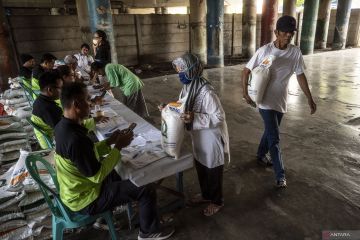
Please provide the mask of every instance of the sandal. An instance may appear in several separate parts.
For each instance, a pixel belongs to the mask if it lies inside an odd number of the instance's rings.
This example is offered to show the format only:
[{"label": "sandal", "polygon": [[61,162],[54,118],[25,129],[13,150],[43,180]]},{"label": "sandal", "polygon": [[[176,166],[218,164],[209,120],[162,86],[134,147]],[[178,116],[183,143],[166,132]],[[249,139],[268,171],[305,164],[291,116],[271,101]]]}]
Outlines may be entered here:
[{"label": "sandal", "polygon": [[196,195],[192,196],[190,200],[187,201],[188,205],[197,205],[212,202],[209,200],[204,199],[200,193],[197,193],[199,194],[194,194]]},{"label": "sandal", "polygon": [[203,210],[203,214],[206,216],[211,216],[217,213],[224,205],[222,204],[223,205],[219,205],[211,203]]}]

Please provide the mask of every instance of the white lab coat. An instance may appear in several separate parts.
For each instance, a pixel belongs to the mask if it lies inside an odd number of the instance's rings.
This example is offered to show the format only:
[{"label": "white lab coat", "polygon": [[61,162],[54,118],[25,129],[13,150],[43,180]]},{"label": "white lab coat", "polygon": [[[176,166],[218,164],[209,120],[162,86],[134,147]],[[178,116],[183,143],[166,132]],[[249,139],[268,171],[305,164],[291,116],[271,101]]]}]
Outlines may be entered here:
[{"label": "white lab coat", "polygon": [[[193,111],[194,111],[193,129],[189,132],[192,138],[193,152],[195,159],[208,168],[214,168],[224,164],[224,152],[229,153],[229,159],[230,161],[229,144],[229,136],[225,117],[225,113],[218,97],[211,86],[212,85],[205,85],[200,91],[199,95],[196,97]],[[181,92],[179,101],[183,101],[185,100],[189,90],[189,85],[184,85],[184,86]]]}]

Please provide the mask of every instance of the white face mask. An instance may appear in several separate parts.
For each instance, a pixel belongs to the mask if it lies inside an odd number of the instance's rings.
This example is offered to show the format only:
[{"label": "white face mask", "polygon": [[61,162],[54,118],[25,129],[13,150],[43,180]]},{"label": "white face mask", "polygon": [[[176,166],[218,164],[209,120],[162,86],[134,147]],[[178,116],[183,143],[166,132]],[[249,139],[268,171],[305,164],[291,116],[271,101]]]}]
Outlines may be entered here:
[{"label": "white face mask", "polygon": [[94,45],[97,45],[98,44],[98,40],[96,39],[94,39],[92,40]]}]

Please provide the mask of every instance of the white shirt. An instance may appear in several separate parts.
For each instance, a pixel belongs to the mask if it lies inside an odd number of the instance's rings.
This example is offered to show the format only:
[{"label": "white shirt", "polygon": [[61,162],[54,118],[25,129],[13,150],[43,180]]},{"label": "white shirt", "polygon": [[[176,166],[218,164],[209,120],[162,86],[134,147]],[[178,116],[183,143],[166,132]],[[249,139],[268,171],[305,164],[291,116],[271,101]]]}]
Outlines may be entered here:
[{"label": "white shirt", "polygon": [[91,65],[94,61],[93,57],[89,55],[84,55],[80,53],[74,55],[77,59],[78,63],[77,70],[79,70],[82,77],[86,78],[90,78]]},{"label": "white shirt", "polygon": [[274,110],[283,113],[287,112],[288,85],[290,77],[295,73],[298,75],[304,73],[305,67],[304,61],[300,49],[296,46],[289,44],[287,48],[283,50],[276,48],[273,42],[262,46],[254,55],[247,64],[246,68],[252,70],[256,67],[261,63],[263,59],[270,55],[274,55],[276,58],[273,62],[270,68],[270,80],[264,94],[263,99],[261,104],[259,104],[259,108],[263,109]]},{"label": "white shirt", "polygon": [[[193,151],[195,159],[208,168],[214,168],[224,164],[224,152],[229,153],[229,159],[230,161],[229,144],[229,136],[225,117],[225,113],[222,107],[220,100],[216,94],[209,86],[205,86],[195,100],[194,107],[194,113],[193,128],[190,132],[193,145]],[[188,95],[188,86],[185,85],[180,95],[179,101],[185,100],[184,96]]]}]

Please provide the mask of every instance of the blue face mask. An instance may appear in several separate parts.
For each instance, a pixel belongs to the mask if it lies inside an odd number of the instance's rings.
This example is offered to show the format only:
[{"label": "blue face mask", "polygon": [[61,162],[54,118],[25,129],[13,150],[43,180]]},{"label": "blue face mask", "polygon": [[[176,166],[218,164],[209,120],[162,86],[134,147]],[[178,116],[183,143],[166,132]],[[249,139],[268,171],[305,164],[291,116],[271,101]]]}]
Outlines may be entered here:
[{"label": "blue face mask", "polygon": [[192,82],[191,81],[191,80],[188,79],[185,72],[181,72],[177,75],[179,75],[179,78],[181,82],[182,83],[186,85]]}]

